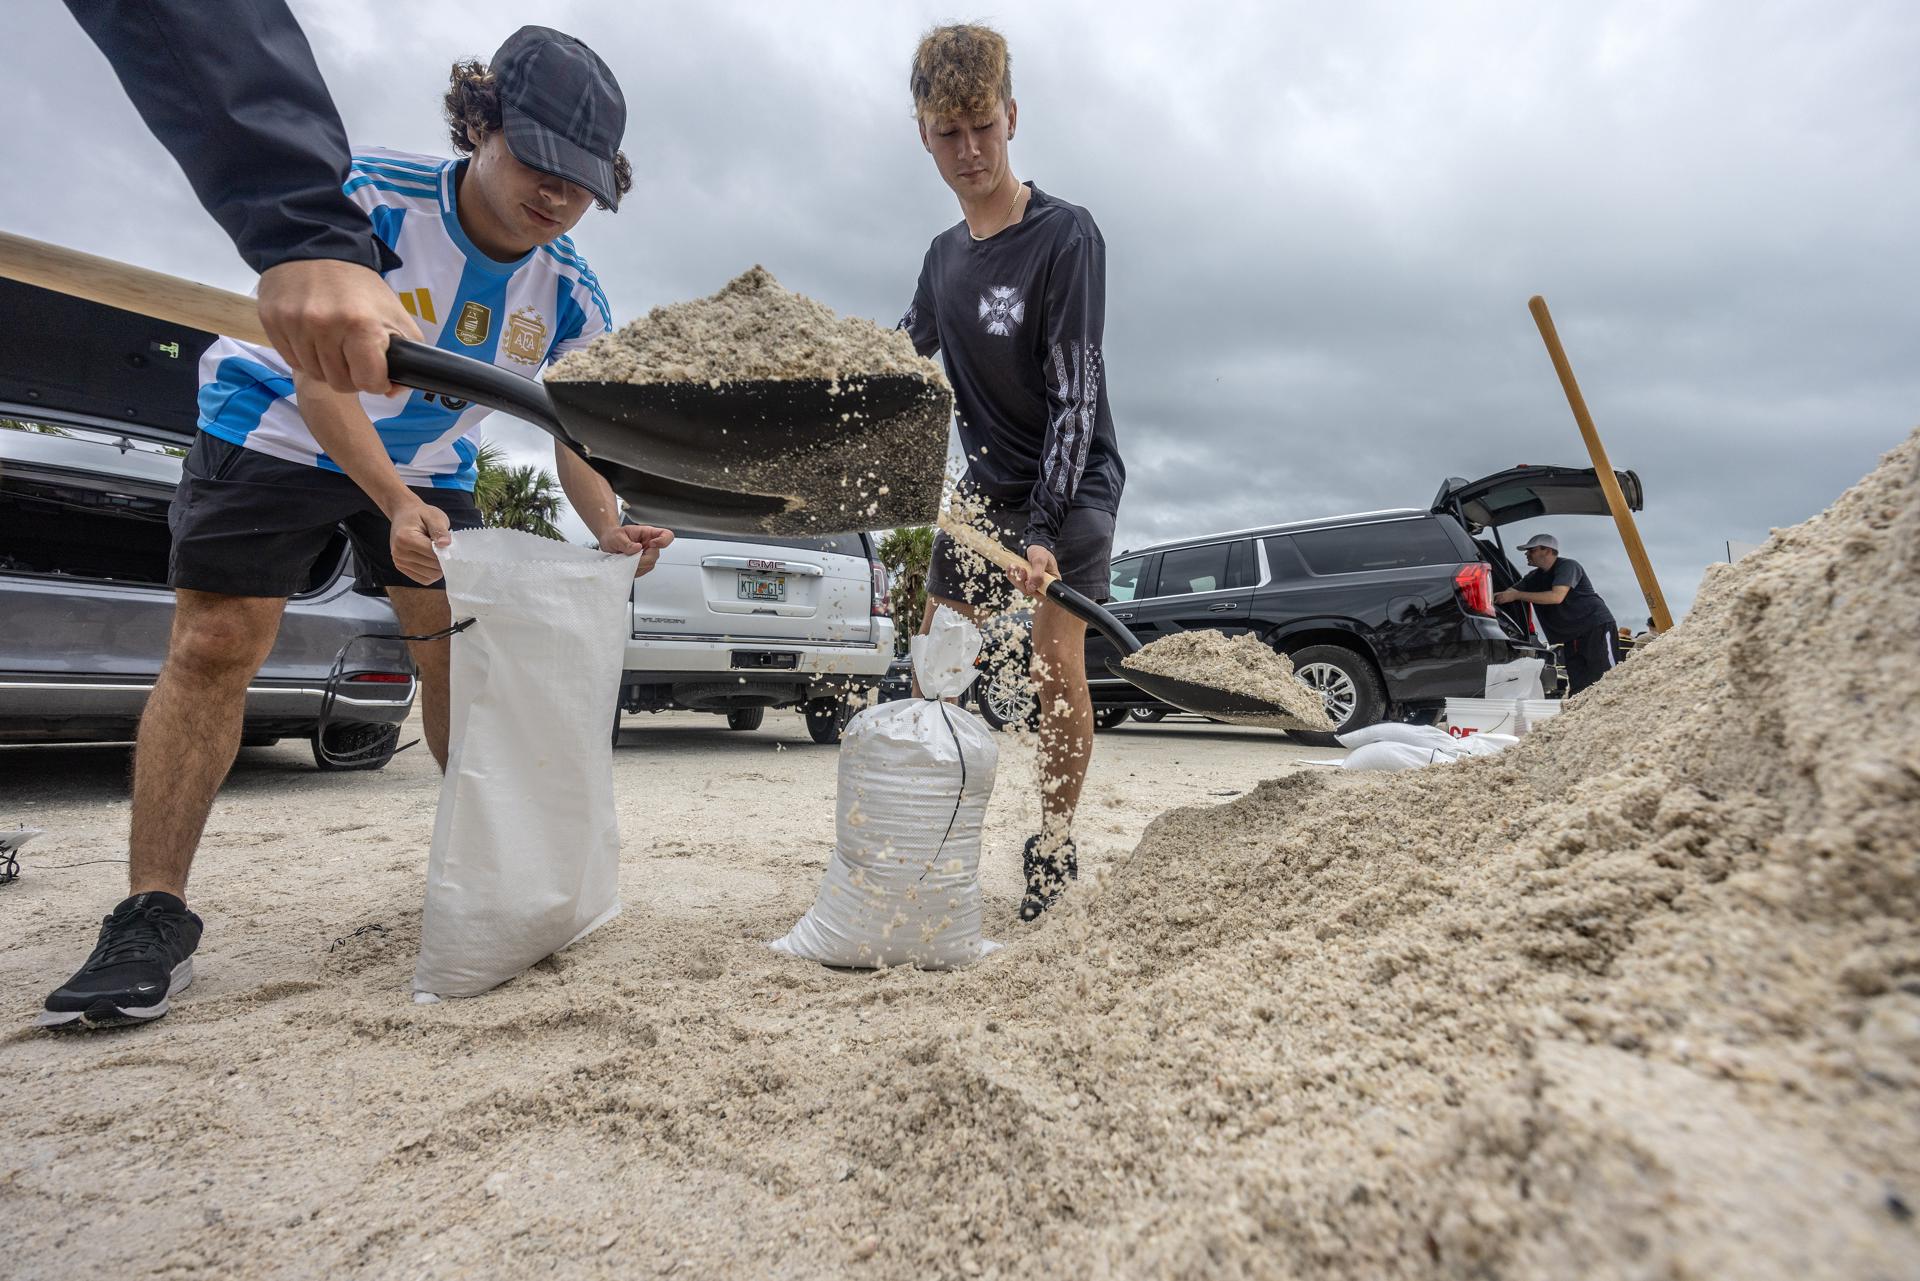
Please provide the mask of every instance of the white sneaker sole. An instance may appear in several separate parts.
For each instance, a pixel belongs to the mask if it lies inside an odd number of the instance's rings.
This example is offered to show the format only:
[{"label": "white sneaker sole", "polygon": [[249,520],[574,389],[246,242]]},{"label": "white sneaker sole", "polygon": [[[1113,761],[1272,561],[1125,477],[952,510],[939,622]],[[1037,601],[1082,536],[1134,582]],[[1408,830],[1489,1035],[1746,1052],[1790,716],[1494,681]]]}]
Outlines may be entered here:
[{"label": "white sneaker sole", "polygon": [[167,989],[156,1003],[149,1005],[121,1006],[103,1000],[82,1011],[42,1011],[36,1019],[37,1026],[44,1028],[66,1027],[77,1024],[84,1029],[104,1028],[148,1021],[161,1017],[169,1011],[171,998],[183,992],[190,986],[193,975],[192,957],[188,957],[175,967],[170,976]]}]

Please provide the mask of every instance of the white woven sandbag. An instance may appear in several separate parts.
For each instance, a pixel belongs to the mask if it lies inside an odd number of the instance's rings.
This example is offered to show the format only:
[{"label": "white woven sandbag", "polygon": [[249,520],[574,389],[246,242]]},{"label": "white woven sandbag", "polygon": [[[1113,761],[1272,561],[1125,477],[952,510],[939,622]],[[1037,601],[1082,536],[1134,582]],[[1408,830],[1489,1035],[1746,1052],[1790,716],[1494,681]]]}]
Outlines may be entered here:
[{"label": "white woven sandbag", "polygon": [[421,945],[413,986],[418,999],[477,995],[521,973],[617,915],[619,842],[612,789],[610,723],[623,664],[628,602],[636,561],[515,531],[489,529],[456,532],[440,554],[453,619],[476,621],[452,638],[448,756],[429,862]]},{"label": "white woven sandbag", "polygon": [[930,970],[967,966],[1000,946],[982,938],[978,870],[982,826],[996,771],[998,750],[993,735],[971,712],[938,700],[958,695],[973,678],[981,637],[970,622],[943,606],[928,635],[911,640],[914,669],[924,697],[883,704],[863,711],[848,723],[840,747],[835,847],[814,905],[785,937],[769,945],[778,951],[832,965],[867,968],[908,965]]}]

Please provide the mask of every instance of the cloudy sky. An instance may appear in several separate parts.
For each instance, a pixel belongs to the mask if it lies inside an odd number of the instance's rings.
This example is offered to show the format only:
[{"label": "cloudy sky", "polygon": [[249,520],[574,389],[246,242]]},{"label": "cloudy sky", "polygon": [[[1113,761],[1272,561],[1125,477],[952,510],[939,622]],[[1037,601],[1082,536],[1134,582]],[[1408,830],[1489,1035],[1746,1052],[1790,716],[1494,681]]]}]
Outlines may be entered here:
[{"label": "cloudy sky", "polygon": [[[1686,608],[1705,564],[1820,510],[1920,421],[1920,4],[1867,2],[1387,3],[1026,3],[999,13],[920,3],[550,3],[536,16],[593,44],[623,81],[637,189],[618,215],[594,212],[575,234],[625,320],[656,304],[706,294],[754,261],[838,309],[891,323],[905,309],[928,239],[959,216],[913,133],[904,72],[915,38],[933,22],[985,17],[1010,37],[1021,118],[1015,172],[1093,211],[1108,241],[1107,369],[1128,479],[1120,543],[1429,501],[1442,480],[1526,463],[1586,464],[1583,447],[1526,308],[1530,294],[1546,296],[1616,466],[1638,470],[1648,495],[1641,527],[1676,613]],[[10,3],[0,15],[0,74],[10,109],[0,227],[240,289],[251,278],[62,8]],[[451,59],[489,53],[533,10],[491,0],[294,0],[355,142],[443,151],[437,104]],[[1609,522],[1583,518],[1550,525],[1627,622],[1646,613]],[[526,427],[495,432],[531,459],[545,439]]]}]

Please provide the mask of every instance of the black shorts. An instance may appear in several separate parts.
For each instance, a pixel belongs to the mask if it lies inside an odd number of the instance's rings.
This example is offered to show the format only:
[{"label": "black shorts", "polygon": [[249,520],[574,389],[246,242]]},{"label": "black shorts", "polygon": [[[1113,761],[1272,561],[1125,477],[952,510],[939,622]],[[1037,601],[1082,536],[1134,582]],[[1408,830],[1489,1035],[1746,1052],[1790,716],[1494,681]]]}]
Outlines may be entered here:
[{"label": "black shorts", "polygon": [[[172,538],[168,583],[173,588],[243,596],[288,597],[309,589],[315,563],[343,527],[354,550],[356,590],[377,595],[392,586],[423,587],[396,568],[390,556],[390,523],[373,501],[346,474],[275,458],[202,432],[188,453],[169,517]],[[414,487],[413,494],[446,512],[452,529],[478,528],[483,523],[471,491]]]},{"label": "black shorts", "polygon": [[[1114,514],[1091,508],[1072,508],[1056,538],[1054,552],[1063,582],[1098,603],[1110,596],[1110,566],[1115,526]],[[1003,571],[996,568],[970,572],[961,565],[959,551],[944,530],[935,536],[927,588],[929,596],[962,602],[979,608],[998,608],[1005,605],[1015,590]],[[1024,556],[1024,535],[1029,519],[1028,509],[990,507],[986,516],[999,532],[1001,544]]]}]

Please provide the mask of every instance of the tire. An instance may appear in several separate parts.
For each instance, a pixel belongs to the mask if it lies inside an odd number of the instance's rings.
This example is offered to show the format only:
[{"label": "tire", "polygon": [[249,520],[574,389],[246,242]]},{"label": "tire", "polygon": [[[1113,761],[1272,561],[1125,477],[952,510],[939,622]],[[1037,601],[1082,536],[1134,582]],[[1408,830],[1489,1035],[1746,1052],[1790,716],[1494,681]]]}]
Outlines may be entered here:
[{"label": "tire", "polygon": [[1129,718],[1129,709],[1121,706],[1111,708],[1099,708],[1094,711],[1094,723],[1097,730],[1112,730],[1125,724]]},{"label": "tire", "polygon": [[1377,723],[1386,715],[1387,703],[1382,683],[1370,660],[1340,645],[1309,645],[1289,655],[1299,677],[1320,689],[1327,702],[1328,714],[1337,721],[1334,732],[1288,730],[1289,736],[1300,743],[1320,747],[1338,747],[1336,735]]},{"label": "tire", "polygon": [[310,740],[317,769],[324,772],[362,771],[383,769],[395,755],[402,726],[396,725],[352,724],[334,724],[328,727],[326,749],[334,755],[354,758],[349,764],[328,759],[323,753],[319,733],[315,733]]},{"label": "tire", "polygon": [[1131,718],[1139,722],[1151,724],[1163,721],[1168,713],[1165,709],[1157,708],[1133,708],[1130,713]]},{"label": "tire", "polygon": [[726,714],[727,728],[733,731],[750,731],[758,729],[763,723],[765,711],[763,707],[733,709]]},{"label": "tire", "polygon": [[611,736],[611,743],[615,748],[619,746],[622,728],[622,713],[624,708],[617,702],[612,719]]},{"label": "tire", "polygon": [[851,714],[845,696],[831,696],[813,699],[805,705],[804,715],[809,733],[814,742],[823,745],[834,745],[840,742],[842,731]]},{"label": "tire", "polygon": [[1001,731],[1018,724],[1037,731],[1039,719],[1038,699],[1028,682],[1024,669],[1016,675],[990,668],[983,672],[971,688],[976,710],[992,730]]}]

